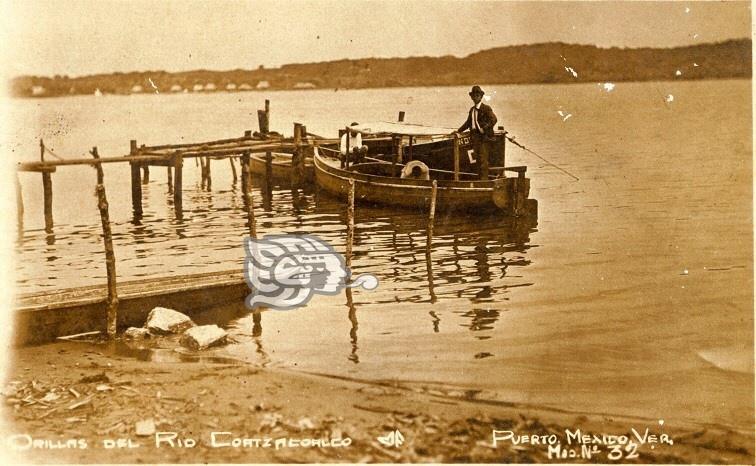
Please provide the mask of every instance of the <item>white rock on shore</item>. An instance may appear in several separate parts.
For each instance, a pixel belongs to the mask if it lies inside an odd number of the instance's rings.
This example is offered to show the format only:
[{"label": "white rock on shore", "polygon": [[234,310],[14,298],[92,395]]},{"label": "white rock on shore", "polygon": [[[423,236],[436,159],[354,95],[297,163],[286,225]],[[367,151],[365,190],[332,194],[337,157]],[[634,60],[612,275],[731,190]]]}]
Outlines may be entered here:
[{"label": "white rock on shore", "polygon": [[160,307],[156,307],[149,313],[145,327],[151,332],[157,334],[181,333],[185,330],[195,326],[194,322],[186,315],[171,309]]},{"label": "white rock on shore", "polygon": [[142,339],[146,339],[151,337],[150,331],[146,328],[142,328],[130,327],[123,334],[124,338],[137,340]]},{"label": "white rock on shore", "polygon": [[202,326],[198,326],[188,329],[182,336],[180,340],[181,345],[182,345],[193,350],[202,350],[212,346],[225,344],[227,340],[227,333],[222,329],[216,325],[204,325]]}]

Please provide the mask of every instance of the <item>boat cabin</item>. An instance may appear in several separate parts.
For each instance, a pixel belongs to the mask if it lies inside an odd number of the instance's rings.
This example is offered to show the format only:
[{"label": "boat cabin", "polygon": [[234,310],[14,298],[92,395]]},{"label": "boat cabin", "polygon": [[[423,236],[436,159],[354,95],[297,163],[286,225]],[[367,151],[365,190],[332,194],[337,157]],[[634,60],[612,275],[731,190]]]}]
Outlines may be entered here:
[{"label": "boat cabin", "polygon": [[[482,180],[495,179],[504,176],[506,141],[505,132],[501,130],[497,131],[492,139],[487,141],[488,149],[487,157],[482,159],[474,150],[469,134],[453,135],[451,130],[447,128],[399,122],[375,122],[346,127],[339,132],[339,139],[349,130],[359,132],[362,136],[363,145],[367,147],[367,158],[357,161],[345,158],[343,169],[354,165],[353,170],[383,176],[400,176],[401,168],[412,161],[419,161],[428,167],[431,179],[446,180]],[[514,167],[511,171],[524,172],[524,167]]]}]

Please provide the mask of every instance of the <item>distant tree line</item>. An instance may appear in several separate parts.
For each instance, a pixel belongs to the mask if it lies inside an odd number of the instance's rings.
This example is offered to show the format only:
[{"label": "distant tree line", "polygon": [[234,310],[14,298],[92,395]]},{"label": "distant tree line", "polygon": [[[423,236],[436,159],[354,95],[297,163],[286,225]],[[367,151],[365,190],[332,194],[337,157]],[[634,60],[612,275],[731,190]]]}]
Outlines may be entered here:
[{"label": "distant tree line", "polygon": [[78,77],[60,76],[19,76],[11,81],[11,94],[18,97],[41,97],[100,93],[109,94],[232,91],[259,89],[288,89],[321,88],[341,89],[422,86],[468,85],[472,83],[505,84],[714,79],[751,77],[751,39],[740,39],[714,43],[672,48],[600,48],[596,46],[552,43],[499,47],[478,52],[463,58],[451,56],[345,60],[287,65],[269,69],[217,71],[199,70],[180,72],[153,71],[101,74]]}]

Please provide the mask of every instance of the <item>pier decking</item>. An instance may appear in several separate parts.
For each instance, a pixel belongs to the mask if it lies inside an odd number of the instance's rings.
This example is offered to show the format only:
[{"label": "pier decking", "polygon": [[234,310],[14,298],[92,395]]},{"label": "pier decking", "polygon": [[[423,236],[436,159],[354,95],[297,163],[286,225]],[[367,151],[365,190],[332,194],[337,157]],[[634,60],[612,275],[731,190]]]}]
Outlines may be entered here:
[{"label": "pier decking", "polygon": [[[190,315],[213,306],[235,301],[242,302],[250,290],[245,281],[242,270],[231,270],[218,272],[134,280],[118,283],[118,328],[133,326],[141,327],[151,309],[157,306],[169,307]],[[59,336],[98,331],[105,333],[108,286],[104,284],[98,285],[32,293],[17,296],[15,304],[15,345],[36,344],[52,341]]]}]

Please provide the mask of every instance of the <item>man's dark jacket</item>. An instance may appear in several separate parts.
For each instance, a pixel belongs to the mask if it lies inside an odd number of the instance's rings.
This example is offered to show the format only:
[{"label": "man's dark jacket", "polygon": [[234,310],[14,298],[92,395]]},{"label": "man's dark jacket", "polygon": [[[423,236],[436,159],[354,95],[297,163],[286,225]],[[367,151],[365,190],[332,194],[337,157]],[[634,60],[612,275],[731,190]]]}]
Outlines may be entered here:
[{"label": "man's dark jacket", "polygon": [[[494,113],[491,107],[481,102],[478,112],[477,120],[479,126],[487,138],[493,138],[494,134],[494,128],[497,122],[497,118]],[[473,129],[472,111],[473,113],[474,105],[470,110],[466,121],[458,130],[459,133],[469,129],[474,136],[478,132]]]}]

